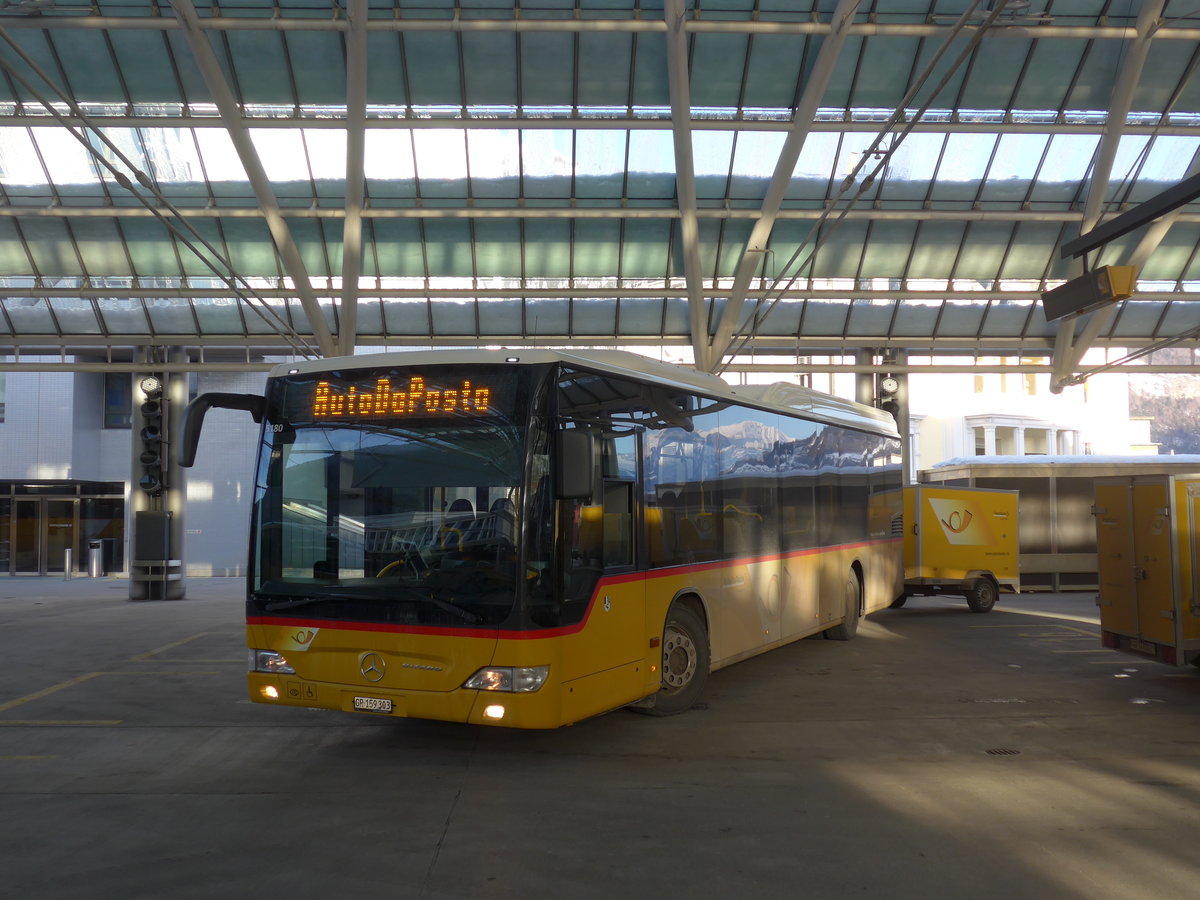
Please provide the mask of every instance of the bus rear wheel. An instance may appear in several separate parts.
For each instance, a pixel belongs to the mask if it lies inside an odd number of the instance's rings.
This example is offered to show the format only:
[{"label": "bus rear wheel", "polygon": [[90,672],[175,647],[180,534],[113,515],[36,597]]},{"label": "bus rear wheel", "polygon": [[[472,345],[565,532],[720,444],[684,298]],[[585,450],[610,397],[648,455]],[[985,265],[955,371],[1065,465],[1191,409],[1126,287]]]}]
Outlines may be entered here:
[{"label": "bus rear wheel", "polygon": [[710,658],[707,630],[701,617],[685,605],[676,604],[670,609],[664,627],[662,645],[662,678],[660,691],[653,697],[653,706],[643,709],[648,713],[661,716],[677,714],[692,707],[702,692],[709,672]]},{"label": "bus rear wheel", "polygon": [[846,576],[844,604],[844,621],[824,631],[828,639],[846,641],[851,640],[857,634],[862,608],[862,584],[856,571],[850,570]]}]

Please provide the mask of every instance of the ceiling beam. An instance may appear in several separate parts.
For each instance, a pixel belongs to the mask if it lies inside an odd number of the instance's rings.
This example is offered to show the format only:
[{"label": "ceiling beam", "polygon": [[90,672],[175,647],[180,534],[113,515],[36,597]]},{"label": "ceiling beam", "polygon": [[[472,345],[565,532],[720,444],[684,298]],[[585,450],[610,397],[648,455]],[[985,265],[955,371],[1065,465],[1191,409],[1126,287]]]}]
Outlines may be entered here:
[{"label": "ceiling beam", "polygon": [[759,212],[738,264],[732,293],[716,325],[708,357],[713,368],[720,362],[730,345],[755,271],[762,268],[772,231],[781,209],[785,194],[792,181],[795,168],[817,110],[831,79],[849,31],[849,25],[861,0],[839,0],[831,20],[831,33],[822,40],[818,56],[806,79],[803,93],[793,115],[792,124],[782,148]]},{"label": "ceiling beam", "polygon": [[[687,299],[686,287],[660,283],[652,287],[639,286],[589,285],[576,282],[556,287],[531,287],[526,284],[502,289],[488,286],[444,288],[428,285],[417,287],[387,287],[359,284],[359,298],[372,300],[439,299],[521,300],[526,299],[630,300]],[[969,301],[984,304],[1008,301],[1038,303],[1043,293],[1038,290],[969,290],[855,289],[815,287],[798,283],[782,292],[773,291],[771,296],[782,296],[784,300],[857,301],[876,303],[881,301],[918,302],[929,305],[945,301]],[[36,286],[0,286],[0,308],[10,299],[40,298],[129,299],[235,299],[238,295],[226,287],[187,287],[62,285],[44,284]],[[1200,302],[1200,291],[1144,291],[1133,294],[1125,303],[1154,302]],[[273,288],[255,287],[255,297],[281,301],[296,297],[293,288],[285,286]],[[707,296],[720,299],[732,295],[732,286],[709,284],[704,288]],[[314,284],[313,289],[319,298],[340,297],[341,290],[328,285]],[[751,298],[766,296],[766,288],[749,291]]]},{"label": "ceiling beam", "polygon": [[306,267],[285,220],[279,213],[279,205],[263,165],[247,129],[239,125],[240,111],[207,36],[199,27],[199,19],[191,0],[171,0],[171,4],[180,22],[198,68],[226,124],[227,132],[245,170],[271,234],[285,270],[292,279],[322,355],[329,356],[335,352],[334,340],[319,305],[311,292]]},{"label": "ceiling beam", "polygon": [[[382,114],[377,110],[363,121],[365,130],[598,130],[659,131],[674,128],[667,109],[661,115],[629,116],[430,116],[399,106],[395,115]],[[1037,121],[1014,120],[1010,113],[964,119],[957,115],[917,122],[905,121],[905,129],[918,134],[1018,134],[1090,136],[1103,134],[1106,123],[1104,119]],[[100,125],[107,128],[226,128],[226,122],[221,116],[197,114],[193,105],[193,112],[174,114],[111,114],[98,109],[84,119],[63,108],[57,120],[32,103],[26,113],[0,114],[0,127],[53,127],[57,124]],[[246,129],[347,129],[347,119],[341,106],[331,108],[328,115],[280,114],[245,114],[256,107],[248,104],[233,120]],[[689,127],[692,132],[745,132],[788,133],[795,123],[780,109],[779,113],[748,118],[730,113],[719,117],[691,117]],[[1126,124],[1125,135],[1189,137],[1200,137],[1200,117],[1186,115],[1167,122],[1143,120]],[[884,120],[876,118],[819,118],[809,124],[810,133],[835,134],[877,134]]]},{"label": "ceiling beam", "polygon": [[688,62],[688,39],[682,27],[685,16],[683,0],[664,0],[664,17],[667,25],[666,36],[668,82],[672,121],[676,193],[680,223],[680,242],[687,288],[689,319],[694,357],[698,368],[708,371],[709,337],[700,263],[700,249],[693,151],[690,127],[690,96]]},{"label": "ceiling beam", "polygon": [[[737,357],[741,361],[758,354],[801,356],[841,355],[860,350],[905,349],[913,355],[936,354],[995,356],[1047,356],[1053,352],[1054,338],[1033,336],[913,338],[909,337],[883,338],[877,335],[760,335]],[[237,350],[298,358],[293,347],[274,334],[157,334],[136,332],[105,335],[54,334],[0,335],[0,354],[11,356],[62,356],[125,352],[144,346],[168,346],[185,348],[197,353]],[[503,334],[480,336],[476,334],[360,334],[359,345],[379,348],[486,347],[541,347],[563,345],[598,348],[631,347],[667,347],[690,348],[689,334],[643,335],[579,335],[560,333],[548,333],[535,335]],[[1099,339],[1094,347],[1114,352],[1154,346],[1160,342],[1150,338]],[[1145,368],[1134,363],[1130,369],[1143,372]]]},{"label": "ceiling beam", "polygon": [[365,195],[365,122],[367,69],[367,34],[368,0],[349,0],[347,15],[351,25],[346,38],[347,123],[346,175],[343,230],[342,289],[338,315],[337,351],[342,355],[353,355],[357,333],[357,296],[362,259],[362,217]]},{"label": "ceiling beam", "polygon": [[[681,218],[680,210],[674,207],[540,207],[524,205],[507,207],[366,207],[359,212],[363,219],[477,219],[656,220]],[[1083,223],[1083,211],[1066,209],[1046,210],[983,210],[886,209],[863,207],[849,210],[843,218],[853,221],[936,222]],[[153,218],[156,214],[143,206],[61,205],[48,198],[44,206],[20,205],[0,205],[0,218],[103,218],[120,219]],[[177,207],[179,213],[189,218],[255,219],[264,217],[264,211],[254,207]],[[342,219],[346,214],[344,207],[277,207],[275,214],[285,219]],[[705,220],[757,220],[760,212],[757,208],[735,209],[720,207],[696,207],[695,218]],[[776,216],[777,220],[812,221],[824,217],[821,209],[781,209]],[[1176,220],[1187,223],[1200,223],[1200,212],[1180,212]]]},{"label": "ceiling beam", "polygon": [[[663,20],[650,18],[585,18],[569,15],[559,19],[511,18],[507,19],[384,17],[370,19],[368,29],[371,33],[432,32],[524,33],[541,32],[578,33],[665,33],[668,24]],[[163,15],[138,17],[81,15],[48,7],[35,16],[5,16],[5,28],[55,31],[59,29],[170,31],[182,26]],[[1062,25],[1049,18],[1030,18],[1001,21],[991,27],[990,36],[1020,39],[1109,40],[1129,40],[1130,29],[1121,25]],[[687,18],[679,24],[684,33],[772,35],[829,35],[832,26],[822,21],[770,21],[760,12],[754,19],[726,20]],[[348,31],[351,25],[340,11],[327,18],[286,17],[275,9],[260,17],[206,17],[200,20],[202,30],[225,31]],[[924,22],[910,24],[857,21],[852,26],[851,35],[857,37],[943,38],[951,31],[950,25]],[[1158,39],[1200,42],[1200,28],[1174,25],[1163,29]]]}]

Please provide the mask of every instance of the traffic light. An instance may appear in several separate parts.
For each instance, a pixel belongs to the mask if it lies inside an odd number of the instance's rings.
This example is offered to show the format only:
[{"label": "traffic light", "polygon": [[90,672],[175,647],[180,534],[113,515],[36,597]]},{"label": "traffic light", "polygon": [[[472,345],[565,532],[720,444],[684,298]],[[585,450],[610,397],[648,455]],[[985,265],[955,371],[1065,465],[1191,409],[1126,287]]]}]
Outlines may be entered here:
[{"label": "traffic light", "polygon": [[877,382],[877,406],[890,414],[898,421],[901,409],[900,397],[901,385],[899,378],[892,375],[883,375]]},{"label": "traffic light", "polygon": [[164,428],[166,399],[163,395],[161,380],[155,376],[145,376],[140,382],[139,386],[145,398],[140,406],[142,424],[140,435],[142,449],[139,458],[142,469],[139,485],[144,492],[153,497],[161,496],[165,489],[164,469],[165,437]]}]

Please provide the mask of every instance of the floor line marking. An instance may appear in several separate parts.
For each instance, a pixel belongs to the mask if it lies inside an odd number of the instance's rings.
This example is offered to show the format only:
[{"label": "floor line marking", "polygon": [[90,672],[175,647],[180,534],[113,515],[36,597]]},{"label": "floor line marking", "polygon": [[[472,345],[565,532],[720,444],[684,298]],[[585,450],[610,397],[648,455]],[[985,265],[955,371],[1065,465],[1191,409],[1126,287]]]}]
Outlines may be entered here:
[{"label": "floor line marking", "polygon": [[195,634],[183,639],[169,643],[135,656],[129,658],[129,661],[134,662],[145,661],[151,657],[168,650],[173,649],[197,639],[215,633],[206,631]]},{"label": "floor line marking", "polygon": [[113,726],[122,724],[123,720],[10,720],[0,719],[0,727],[9,726],[55,726],[67,727],[90,726]]},{"label": "floor line marking", "polygon": [[105,674],[101,672],[91,672],[32,693],[0,704],[0,714],[21,705],[50,695],[85,682]]}]

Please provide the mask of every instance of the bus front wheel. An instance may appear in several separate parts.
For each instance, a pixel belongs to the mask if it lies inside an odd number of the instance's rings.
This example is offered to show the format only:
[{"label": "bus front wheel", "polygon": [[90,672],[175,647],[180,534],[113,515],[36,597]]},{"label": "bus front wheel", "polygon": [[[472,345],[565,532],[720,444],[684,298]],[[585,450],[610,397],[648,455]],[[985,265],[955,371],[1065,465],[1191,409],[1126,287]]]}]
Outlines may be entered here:
[{"label": "bus front wheel", "polygon": [[691,708],[702,692],[709,672],[710,658],[707,630],[701,617],[687,606],[676,604],[670,609],[664,628],[662,643],[662,677],[660,690],[654,697],[653,706],[645,710],[651,714],[663,716],[676,714]]}]

